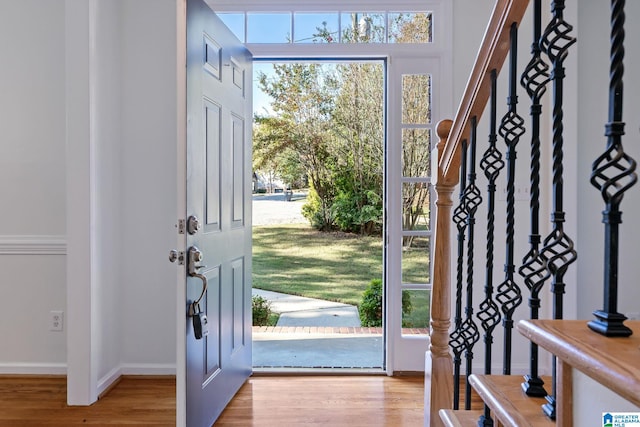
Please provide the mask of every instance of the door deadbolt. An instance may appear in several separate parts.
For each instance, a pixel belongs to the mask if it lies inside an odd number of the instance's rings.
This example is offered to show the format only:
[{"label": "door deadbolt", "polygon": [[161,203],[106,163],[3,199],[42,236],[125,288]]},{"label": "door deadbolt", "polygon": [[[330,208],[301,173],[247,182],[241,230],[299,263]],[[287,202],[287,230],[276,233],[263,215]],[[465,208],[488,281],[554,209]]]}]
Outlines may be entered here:
[{"label": "door deadbolt", "polygon": [[194,235],[195,234],[200,230],[201,226],[201,224],[199,220],[195,215],[191,215],[187,220],[187,231],[190,235]]},{"label": "door deadbolt", "polygon": [[198,269],[204,268],[207,266],[199,265],[195,265],[199,263],[203,260],[203,255],[201,251],[195,246],[191,246],[188,250],[188,266],[187,271],[190,276],[195,277],[199,277]]},{"label": "door deadbolt", "polygon": [[174,249],[171,249],[169,253],[169,261],[173,263],[174,262],[178,261],[179,266],[184,264],[184,252],[182,251],[178,251]]}]

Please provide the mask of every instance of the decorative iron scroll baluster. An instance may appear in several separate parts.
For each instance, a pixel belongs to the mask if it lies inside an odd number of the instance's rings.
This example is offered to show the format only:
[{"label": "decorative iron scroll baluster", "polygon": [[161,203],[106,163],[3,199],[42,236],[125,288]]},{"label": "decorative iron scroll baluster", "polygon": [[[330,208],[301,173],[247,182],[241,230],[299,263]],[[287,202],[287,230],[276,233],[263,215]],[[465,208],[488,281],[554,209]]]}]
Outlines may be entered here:
[{"label": "decorative iron scroll baluster", "polygon": [[500,303],[503,314],[504,342],[503,374],[509,375],[511,371],[511,350],[513,321],[512,317],[515,310],[522,302],[522,297],[520,289],[514,281],[515,266],[514,259],[515,211],[515,185],[516,147],[521,137],[524,133],[524,119],[517,112],[517,24],[513,22],[510,33],[510,54],[508,111],[502,120],[499,132],[507,146],[506,156],[507,164],[507,200],[506,223],[506,241],[505,280],[497,288],[496,300]]},{"label": "decorative iron scroll baluster", "polygon": [[[563,147],[564,143],[563,134],[563,85],[565,76],[564,61],[568,54],[569,47],[575,43],[576,39],[568,34],[574,29],[564,20],[563,13],[565,6],[565,0],[552,0],[551,7],[553,16],[540,40],[541,50],[547,54],[552,64],[552,71],[549,78],[553,81],[553,212],[550,219],[553,224],[553,231],[545,238],[540,255],[545,259],[548,268],[552,276],[551,289],[554,295],[553,306],[553,319],[563,319],[563,296],[565,287],[564,276],[570,264],[576,261],[577,257],[573,241],[564,231],[565,213],[563,209]],[[555,419],[556,374],[555,356],[552,365],[553,387],[552,396],[546,396],[548,404],[543,405],[543,410],[550,418]]]},{"label": "decorative iron scroll baluster", "polygon": [[588,323],[589,328],[603,335],[624,337],[632,335],[632,330],[623,324],[627,317],[617,311],[618,268],[619,262],[619,226],[622,222],[622,214],[620,204],[626,191],[637,182],[636,161],[624,152],[621,139],[626,124],[622,121],[623,104],[624,44],[625,0],[611,0],[611,37],[609,103],[609,121],[606,127],[607,144],[606,150],[593,164],[591,183],[600,191],[606,206],[603,212],[603,221],[605,225],[604,290],[604,308],[593,313],[597,319]]},{"label": "decorative iron scroll baluster", "polygon": [[461,325],[462,333],[465,338],[466,383],[465,396],[465,409],[471,409],[471,386],[469,382],[469,377],[472,373],[473,348],[479,339],[479,331],[473,319],[473,290],[474,268],[474,243],[475,215],[478,207],[482,201],[481,193],[476,184],[476,153],[477,131],[477,117],[471,117],[471,127],[469,149],[469,166],[468,183],[465,189],[465,207],[467,214],[467,266],[466,277],[467,281],[466,292],[466,298],[465,319]]},{"label": "decorative iron scroll baluster", "polygon": [[457,228],[458,252],[456,290],[454,329],[450,336],[450,346],[453,352],[454,372],[454,384],[453,409],[459,409],[460,391],[460,383],[461,355],[466,346],[465,339],[461,329],[462,321],[462,303],[464,263],[464,246],[467,215],[464,202],[464,195],[466,188],[467,141],[465,139],[462,144],[459,203],[454,211],[453,218]]},{"label": "decorative iron scroll baluster", "polygon": [[[479,164],[488,180],[487,221],[487,241],[485,299],[481,302],[477,316],[484,330],[485,356],[485,374],[491,374],[493,332],[500,320],[500,314],[499,309],[493,298],[493,275],[494,253],[495,223],[495,204],[496,180],[504,166],[502,155],[496,146],[497,138],[496,130],[497,126],[496,120],[497,114],[496,110],[497,90],[497,72],[494,68],[491,72],[490,121],[489,146]],[[493,422],[490,415],[490,408],[485,403],[484,414],[478,422],[478,426],[492,426]]]},{"label": "decorative iron scroll baluster", "polygon": [[[539,255],[539,246],[541,239],[539,232],[540,188],[540,161],[541,155],[540,144],[540,119],[542,110],[541,99],[546,90],[546,86],[549,80],[548,65],[542,60],[539,42],[541,35],[541,0],[534,0],[534,4],[532,57],[521,78],[521,84],[526,90],[531,100],[531,147],[530,170],[530,250],[524,257],[519,272],[530,292],[529,302],[531,319],[537,319],[539,315],[540,300],[539,294],[545,282],[550,276],[545,260]],[[547,395],[542,379],[538,376],[538,346],[531,341],[530,348],[530,373],[526,376],[522,387],[527,395],[541,397]]]}]

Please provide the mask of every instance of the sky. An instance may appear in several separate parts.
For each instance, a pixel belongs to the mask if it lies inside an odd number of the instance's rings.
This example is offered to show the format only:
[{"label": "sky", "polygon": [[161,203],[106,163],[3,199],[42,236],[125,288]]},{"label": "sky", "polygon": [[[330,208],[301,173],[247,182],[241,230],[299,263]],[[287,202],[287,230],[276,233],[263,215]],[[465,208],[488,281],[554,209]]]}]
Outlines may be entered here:
[{"label": "sky", "polygon": [[268,75],[273,74],[273,67],[271,62],[266,62],[254,61],[253,66],[253,113],[263,115],[267,114],[269,115],[274,114],[270,104],[272,98],[260,90],[258,83],[258,73],[263,72]]}]

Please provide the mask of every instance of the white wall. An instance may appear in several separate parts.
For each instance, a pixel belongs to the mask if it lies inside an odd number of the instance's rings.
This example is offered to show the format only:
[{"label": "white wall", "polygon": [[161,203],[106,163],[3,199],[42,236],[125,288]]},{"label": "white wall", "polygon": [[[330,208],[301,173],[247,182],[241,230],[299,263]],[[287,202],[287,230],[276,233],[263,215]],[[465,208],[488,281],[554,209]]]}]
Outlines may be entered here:
[{"label": "white wall", "polygon": [[67,126],[67,193],[68,215],[67,296],[69,311],[69,329],[67,347],[69,404],[89,404],[121,374],[165,374],[175,372],[175,312],[173,279],[166,255],[175,240],[173,221],[176,203],[175,143],[177,118],[176,109],[175,3],[170,1],[147,3],[132,0],[104,1],[66,0]]},{"label": "white wall", "polygon": [[[609,51],[609,3],[591,1],[580,3],[579,20],[579,63],[580,67],[578,125],[579,133],[578,174],[580,254],[578,284],[580,289],[578,298],[579,318],[592,319],[592,311],[603,308],[603,246],[604,226],[601,221],[604,203],[598,191],[589,182],[592,164],[605,150],[604,124],[608,121]],[[620,261],[618,310],[623,313],[640,312],[640,288],[637,284],[637,279],[640,275],[640,265],[637,261],[637,248],[640,241],[640,228],[633,224],[640,212],[640,184],[627,191],[621,205],[623,223],[620,227]],[[633,24],[640,16],[640,2],[627,2],[624,107],[623,119],[626,123],[626,134],[623,138],[624,151],[640,162],[640,86],[636,83],[640,73],[640,50],[637,43],[640,38],[640,28]]]},{"label": "white wall", "polygon": [[110,384],[121,363],[121,344],[122,322],[121,310],[123,290],[122,269],[122,222],[123,218],[122,197],[122,141],[121,116],[122,94],[121,49],[122,41],[120,27],[122,11],[122,1],[96,2],[94,79],[95,85],[93,95],[95,99],[92,121],[94,125],[96,170],[95,200],[96,232],[96,274],[95,317],[97,321],[96,339],[97,369],[98,387],[103,388]]},{"label": "white wall", "polygon": [[122,363],[129,370],[147,370],[158,373],[175,370],[176,304],[176,266],[168,262],[168,251],[176,246],[177,173],[176,168],[177,103],[176,50],[176,0],[126,0],[123,5],[122,36],[122,133],[122,251],[120,255],[122,270],[122,297],[120,311],[122,318]]},{"label": "white wall", "polygon": [[[0,97],[0,191],[3,201],[0,216],[0,338],[4,344],[0,353],[0,373],[66,373],[68,323],[93,325],[75,335],[71,348],[91,348],[96,359],[90,363],[94,384],[104,388],[119,373],[173,373],[175,369],[175,267],[167,262],[167,251],[175,246],[176,178],[176,6],[174,0],[135,0],[95,1],[75,12],[78,3],[38,0],[0,3],[0,37],[16,42],[1,44]],[[91,240],[90,249],[75,256],[84,273],[75,277],[70,298],[76,317],[66,316],[65,332],[49,332],[49,311],[62,309],[67,316],[67,236],[66,230],[67,172],[74,192],[71,200],[91,226],[91,234],[81,226],[81,243]],[[68,154],[71,160],[91,158],[91,166],[66,168]],[[90,318],[82,311],[88,295]],[[88,21],[83,25],[72,27],[77,19]],[[74,220],[70,224],[78,238]]]},{"label": "white wall", "polygon": [[0,343],[0,373],[42,372],[47,373],[64,373],[66,360],[65,332],[50,332],[48,323],[50,310],[66,310],[65,263],[65,124],[64,1],[25,0],[18,2],[0,1],[0,62],[0,193]]}]

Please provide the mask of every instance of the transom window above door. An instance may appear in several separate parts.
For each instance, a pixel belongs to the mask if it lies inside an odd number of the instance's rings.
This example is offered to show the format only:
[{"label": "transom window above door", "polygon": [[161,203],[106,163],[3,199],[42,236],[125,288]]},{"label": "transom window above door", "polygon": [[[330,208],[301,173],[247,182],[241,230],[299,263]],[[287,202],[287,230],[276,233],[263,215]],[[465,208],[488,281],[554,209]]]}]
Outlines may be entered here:
[{"label": "transom window above door", "polygon": [[362,12],[346,11],[304,12],[294,11],[280,12],[218,12],[219,16],[241,41],[248,43],[292,43],[296,44],[313,43],[372,43],[425,44],[433,42],[432,21],[433,13],[429,11],[383,11]]}]

